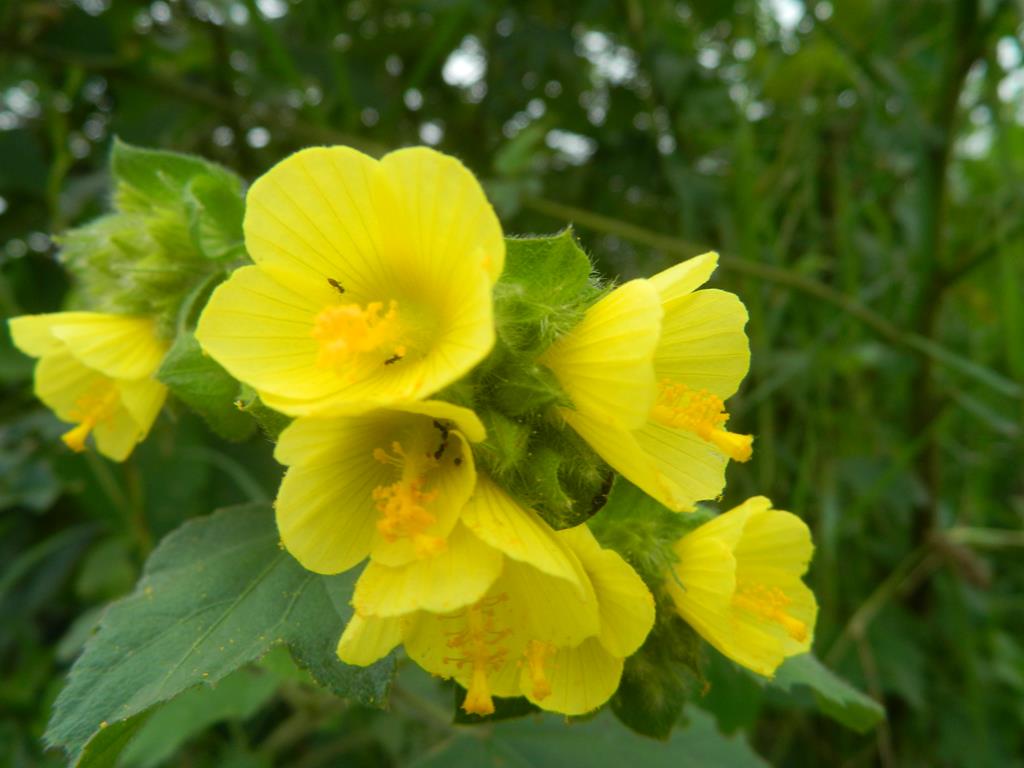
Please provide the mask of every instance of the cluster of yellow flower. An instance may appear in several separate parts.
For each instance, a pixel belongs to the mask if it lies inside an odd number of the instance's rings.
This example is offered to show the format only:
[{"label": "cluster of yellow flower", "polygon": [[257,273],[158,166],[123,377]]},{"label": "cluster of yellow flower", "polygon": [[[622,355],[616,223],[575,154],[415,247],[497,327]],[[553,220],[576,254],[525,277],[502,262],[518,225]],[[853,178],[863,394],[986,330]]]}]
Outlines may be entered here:
[{"label": "cluster of yellow flower", "polygon": [[[460,380],[489,355],[496,342],[493,289],[502,274],[506,253],[502,228],[476,179],[457,160],[424,147],[396,151],[377,161],[347,147],[305,149],[281,162],[253,184],[246,198],[245,245],[254,265],[239,268],[210,296],[195,333],[204,350],[270,407],[295,418],[280,435],[274,457],[288,468],[274,505],[283,545],[305,568],[329,575],[366,563],[353,594],[355,613],[337,648],[343,662],[368,665],[402,644],[410,657],[433,674],[457,680],[467,691],[463,707],[469,713],[493,713],[492,696],[524,696],[543,709],[578,715],[602,705],[618,687],[625,659],[639,649],[655,623],[655,592],[664,592],[687,622],[722,653],[761,674],[771,675],[785,657],[809,650],[816,614],[815,598],[801,580],[813,551],[807,526],[757,497],[684,535],[673,547],[679,562],[648,585],[619,553],[600,544],[587,524],[557,531],[486,471],[475,451],[489,436],[474,409],[442,399],[444,388]],[[749,366],[745,308],[734,294],[699,287],[710,277],[718,257],[706,254],[607,292],[587,309],[580,322],[538,355],[535,362],[552,372],[566,398],[548,417],[579,435],[608,465],[662,504],[680,513],[721,494],[727,461],[750,458],[752,437],[727,431],[724,401],[736,391]],[[68,312],[15,318],[10,323],[15,345],[37,358],[36,393],[61,419],[75,424],[63,440],[80,451],[91,431],[102,454],[122,461],[148,432],[167,392],[153,377],[167,348],[147,318]]]}]

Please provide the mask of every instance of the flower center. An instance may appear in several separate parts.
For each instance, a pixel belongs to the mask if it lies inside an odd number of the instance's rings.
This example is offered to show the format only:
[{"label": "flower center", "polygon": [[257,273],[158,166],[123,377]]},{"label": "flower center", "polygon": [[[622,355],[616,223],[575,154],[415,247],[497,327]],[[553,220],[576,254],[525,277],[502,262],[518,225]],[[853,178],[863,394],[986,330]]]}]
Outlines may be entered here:
[{"label": "flower center", "polygon": [[685,385],[666,380],[659,383],[659,394],[651,415],[652,420],[665,426],[691,431],[734,460],[744,462],[751,458],[753,437],[729,432],[723,427],[729,418],[722,399],[706,390],[694,390]]},{"label": "flower center", "polygon": [[499,643],[511,633],[510,628],[496,629],[494,608],[509,598],[506,593],[495,596],[483,599],[465,610],[446,618],[464,618],[464,628],[448,634],[447,646],[457,651],[460,655],[444,658],[445,664],[453,663],[460,669],[467,665],[471,665],[471,680],[462,706],[465,712],[480,715],[493,714],[494,708],[488,678],[505,662],[508,650]]},{"label": "flower center", "polygon": [[401,360],[406,352],[405,346],[396,342],[399,332],[397,302],[391,300],[386,310],[383,302],[371,302],[364,307],[358,304],[333,305],[324,309],[316,316],[311,334],[320,344],[317,365],[328,368],[343,368],[361,360],[372,353],[377,353],[381,364],[391,365]]},{"label": "flower center", "polygon": [[551,694],[551,684],[546,675],[545,666],[549,658],[555,651],[554,645],[538,640],[531,640],[526,650],[526,664],[530,675],[532,686],[532,694],[536,699],[541,700]]},{"label": "flower center", "polygon": [[769,587],[762,584],[746,584],[739,586],[733,597],[734,605],[763,619],[779,624],[796,642],[803,642],[807,638],[808,628],[805,623],[789,615],[786,610],[792,601],[779,587]]},{"label": "flower center", "polygon": [[62,434],[62,441],[75,452],[82,452],[85,448],[85,441],[96,425],[108,419],[113,415],[120,400],[119,392],[113,382],[108,382],[98,385],[77,399],[74,407],[70,414],[71,419],[79,423],[75,427]]},{"label": "flower center", "polygon": [[372,492],[372,497],[381,516],[377,523],[377,529],[387,541],[393,542],[401,538],[412,538],[418,556],[426,557],[444,550],[445,539],[424,533],[438,520],[427,507],[439,495],[436,490],[424,491],[426,467],[429,462],[409,457],[397,441],[391,445],[391,453],[379,447],[372,454],[377,461],[398,467],[402,473],[400,479],[392,484],[377,486]]}]

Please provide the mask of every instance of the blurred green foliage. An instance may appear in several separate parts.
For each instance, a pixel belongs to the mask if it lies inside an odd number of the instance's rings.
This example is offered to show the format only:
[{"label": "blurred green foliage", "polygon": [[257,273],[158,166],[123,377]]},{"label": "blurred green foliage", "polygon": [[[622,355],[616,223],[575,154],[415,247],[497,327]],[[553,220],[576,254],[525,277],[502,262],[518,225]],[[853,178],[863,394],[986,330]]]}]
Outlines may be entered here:
[{"label": "blurred green foliage", "polygon": [[[509,233],[551,233],[571,222],[603,272],[629,279],[713,246],[724,254],[715,285],[738,292],[750,310],[754,368],[739,397],[730,403],[734,428],[757,435],[752,463],[731,468],[725,505],[759,492],[811,521],[818,546],[810,578],[822,604],[817,655],[887,705],[888,722],[866,735],[844,730],[821,714],[806,688],[763,687],[722,659],[710,658],[709,689],[683,712],[689,723],[669,746],[629,740],[635,762],[666,755],[683,765],[756,764],[737,731],[767,760],[778,765],[1009,765],[1024,752],[1024,687],[1022,419],[1024,412],[1024,79],[1021,8],[1009,0],[806,0],[524,2],[317,0],[76,0],[0,0],[0,307],[5,315],[60,309],[71,288],[51,238],[108,210],[107,158],[114,134],[134,144],[199,153],[251,180],[291,150],[315,143],[348,143],[372,152],[426,142],[460,156],[486,182]],[[57,440],[62,428],[31,395],[31,364],[0,337],[0,681],[0,765],[62,765],[38,740],[66,671],[109,601],[130,591],[153,544],[188,517],[273,495],[280,473],[261,434],[231,445],[181,408],[166,411],[149,439],[124,466],[68,453]],[[142,723],[127,764],[238,765],[443,764],[567,762],[605,733],[638,740],[603,717],[557,741],[550,721],[512,721],[477,738],[449,725],[450,696],[420,674],[401,676],[392,714],[376,713],[318,693],[288,659],[274,655]],[[585,753],[616,760],[611,748]]]}]

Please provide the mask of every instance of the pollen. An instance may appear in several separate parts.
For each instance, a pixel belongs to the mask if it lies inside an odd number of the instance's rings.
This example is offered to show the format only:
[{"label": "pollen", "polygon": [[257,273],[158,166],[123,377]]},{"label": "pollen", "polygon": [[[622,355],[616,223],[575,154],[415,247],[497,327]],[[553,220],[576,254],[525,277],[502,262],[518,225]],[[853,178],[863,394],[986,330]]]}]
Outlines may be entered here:
[{"label": "pollen", "polygon": [[381,516],[377,523],[377,529],[387,541],[392,542],[402,538],[412,538],[418,556],[426,557],[444,550],[445,542],[443,538],[430,536],[425,533],[438,519],[427,507],[437,496],[437,490],[424,490],[425,479],[420,462],[411,461],[399,442],[393,442],[389,452],[381,448],[374,449],[373,456],[379,462],[401,469],[401,478],[392,484],[378,486],[372,492],[372,497]]},{"label": "pollen", "polygon": [[486,715],[495,712],[490,690],[489,676],[505,663],[508,652],[501,642],[511,633],[511,629],[500,629],[496,627],[494,607],[506,598],[506,594],[480,601],[452,618],[464,618],[464,628],[448,634],[447,646],[460,654],[443,659],[446,664],[454,664],[460,669],[468,665],[471,669],[470,684],[462,706],[464,711],[471,714]]},{"label": "pollen", "polygon": [[773,622],[781,626],[794,641],[803,642],[808,637],[808,628],[805,623],[791,616],[786,611],[792,600],[778,587],[770,587],[760,584],[752,585],[740,585],[733,597],[733,602],[736,607],[749,612],[767,621]]},{"label": "pollen", "polygon": [[528,646],[525,659],[532,686],[532,696],[540,701],[550,695],[552,690],[550,682],[547,677],[545,666],[555,649],[551,644],[537,640],[531,640]]},{"label": "pollen", "polygon": [[689,430],[734,460],[744,462],[750,459],[752,452],[752,436],[733,433],[726,430],[725,425],[729,417],[722,399],[704,389],[694,390],[685,385],[666,380],[659,384],[659,394],[651,415],[653,421],[668,427]]},{"label": "pollen", "polygon": [[354,303],[329,306],[321,311],[315,319],[311,335],[320,345],[317,362],[321,368],[340,368],[364,359],[375,352],[382,360],[400,359],[406,355],[406,348],[396,341],[398,334],[398,311],[397,302],[391,300],[385,310],[384,302],[371,302],[364,306]]},{"label": "pollen", "polygon": [[117,388],[111,382],[85,394],[76,401],[75,406],[70,415],[71,419],[78,422],[76,426],[66,432],[62,436],[63,442],[75,452],[82,452],[85,448],[85,442],[89,435],[96,426],[111,417],[114,413],[120,398]]}]

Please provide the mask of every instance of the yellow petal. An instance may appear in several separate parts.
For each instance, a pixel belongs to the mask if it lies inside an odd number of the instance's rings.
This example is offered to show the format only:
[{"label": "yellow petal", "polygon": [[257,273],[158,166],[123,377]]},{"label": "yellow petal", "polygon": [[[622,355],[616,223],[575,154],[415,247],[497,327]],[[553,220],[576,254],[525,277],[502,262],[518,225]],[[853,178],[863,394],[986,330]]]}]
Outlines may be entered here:
[{"label": "yellow petal", "polygon": [[[556,646],[573,646],[600,632],[600,621],[596,596],[587,576],[575,555],[568,553],[578,571],[576,583],[550,576],[528,565],[512,560],[506,560],[502,574],[492,591],[499,595],[506,594],[514,610],[518,612],[517,625],[529,639],[544,641]],[[584,587],[585,593],[581,596],[579,583]]]},{"label": "yellow petal", "polygon": [[670,428],[654,422],[650,422],[633,433],[636,443],[657,474],[659,485],[650,488],[640,487],[673,510],[691,510],[697,501],[718,498],[725,485],[725,474],[728,458],[697,435],[687,430]]},{"label": "yellow petal", "polygon": [[580,591],[584,589],[578,580],[578,566],[549,526],[534,511],[523,508],[487,477],[480,475],[473,495],[462,511],[461,520],[476,536],[514,560],[528,564],[546,574],[575,583]]},{"label": "yellow petal", "polygon": [[331,298],[330,286],[309,282],[300,290],[287,286],[259,268],[250,266],[239,269],[212,294],[199,320],[196,336],[203,348],[236,378],[253,386],[270,406],[281,408],[270,401],[276,395],[302,401],[337,391],[340,378],[334,371],[316,366],[319,344],[312,336],[314,317]]},{"label": "yellow petal", "polygon": [[666,309],[662,323],[662,334],[654,359],[657,381],[669,380],[697,391],[704,389],[724,399],[734,394],[749,369],[750,352],[748,340],[744,330],[748,315],[741,301],[733,294],[717,290],[702,290],[685,296]]},{"label": "yellow petal", "polygon": [[305,149],[284,159],[255,181],[247,194],[245,216],[243,225],[247,250],[255,263],[303,277],[309,282],[326,285],[326,277],[335,280],[359,301],[382,294],[394,274],[382,258],[385,220],[393,218],[396,204],[375,160],[351,148],[335,146]]},{"label": "yellow petal", "polygon": [[67,351],[45,356],[36,366],[34,376],[36,394],[62,421],[71,422],[81,421],[77,413],[82,397],[88,393],[105,394],[111,391],[116,398],[116,384],[112,379],[89,368]]},{"label": "yellow petal", "polygon": [[631,655],[642,645],[653,626],[655,615],[655,607],[653,597],[643,581],[626,561],[617,552],[602,548],[585,524],[558,533],[559,537],[567,542],[579,559],[593,586],[600,613],[600,642],[611,655],[621,658]]},{"label": "yellow petal", "polygon": [[142,379],[134,381],[123,381],[118,383],[121,401],[125,409],[129,413],[141,432],[140,442],[145,437],[160,412],[167,395],[167,388],[159,382],[153,379]]},{"label": "yellow petal", "polygon": [[381,170],[390,183],[399,209],[395,214],[408,225],[388,230],[388,243],[397,253],[416,254],[417,260],[426,263],[428,274],[443,282],[455,263],[468,260],[482,264],[494,283],[502,272],[505,255],[505,242],[500,224],[478,181],[457,159],[425,147],[413,147],[392,152],[381,159]]},{"label": "yellow petal", "polygon": [[662,271],[649,279],[657,289],[662,303],[667,311],[675,302],[687,296],[708,280],[716,268],[718,261],[718,254],[713,251],[691,258]]},{"label": "yellow petal", "polygon": [[659,335],[661,312],[657,291],[647,280],[634,280],[614,290],[589,309],[581,322],[572,330],[553,344],[539,359],[550,368],[572,401],[577,411],[585,416],[631,428],[645,422],[655,401],[657,391],[652,359]]},{"label": "yellow petal", "polygon": [[623,659],[610,654],[596,638],[589,638],[577,647],[558,649],[550,659],[547,673],[550,684],[550,694],[538,698],[534,692],[528,669],[524,667],[521,673],[520,684],[523,695],[542,709],[569,715],[582,715],[603,705],[612,695],[618,687],[623,668]]},{"label": "yellow petal", "polygon": [[680,560],[675,567],[674,577],[671,573],[665,582],[666,590],[674,602],[681,616],[707,640],[721,650],[721,644],[726,641],[731,630],[731,602],[736,586],[736,562],[728,546],[721,541],[712,537],[693,538],[693,532],[682,539],[675,549]]},{"label": "yellow petal", "polygon": [[12,338],[16,346],[28,354],[39,357],[66,349],[85,365],[112,378],[137,379],[151,376],[159,367],[168,345],[157,338],[154,322],[149,318],[89,312],[61,312],[48,314],[21,316],[10,320]]},{"label": "yellow petal", "polygon": [[102,454],[115,461],[124,461],[130,454],[136,445],[143,440],[148,432],[148,424],[146,430],[140,427],[126,409],[119,407],[106,419],[97,424],[92,431],[95,437],[97,450]]},{"label": "yellow petal", "polygon": [[480,419],[472,410],[439,400],[428,400],[415,402],[399,403],[394,404],[395,410],[425,415],[435,419],[451,421],[456,429],[460,431],[470,442],[482,442],[486,437],[486,431]]},{"label": "yellow petal", "polygon": [[416,560],[399,567],[388,567],[371,560],[357,582],[352,602],[358,613],[368,616],[393,617],[408,614],[421,610],[437,613],[447,613],[471,604],[481,599],[500,574],[502,567],[502,558],[499,552],[483,543],[459,525],[452,530],[444,550],[435,556]]},{"label": "yellow petal", "polygon": [[369,666],[391,652],[401,641],[401,622],[397,619],[388,619],[373,617],[364,617],[354,614],[349,621],[338,643],[337,654],[341,661],[358,666]]},{"label": "yellow petal", "polygon": [[[806,523],[792,513],[770,509],[771,502],[764,497],[753,497],[740,506],[751,511],[743,530],[743,534],[734,551],[742,569],[777,569],[798,577],[804,574],[812,557],[814,548],[811,535]],[[733,514],[735,510],[719,518]]]}]

